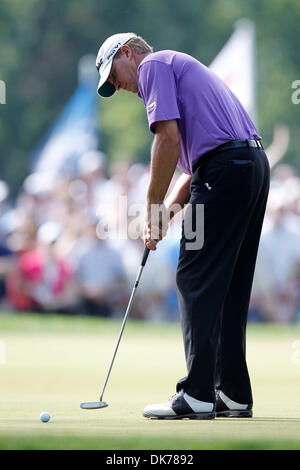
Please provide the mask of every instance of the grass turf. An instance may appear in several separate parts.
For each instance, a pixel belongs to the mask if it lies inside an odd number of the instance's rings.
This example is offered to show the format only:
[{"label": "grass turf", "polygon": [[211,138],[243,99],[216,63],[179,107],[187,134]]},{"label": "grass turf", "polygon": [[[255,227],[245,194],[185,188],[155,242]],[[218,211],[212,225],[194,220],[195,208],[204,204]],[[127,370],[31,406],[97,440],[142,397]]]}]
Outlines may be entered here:
[{"label": "grass turf", "polygon": [[[300,326],[266,325],[249,325],[247,354],[254,395],[254,417],[250,419],[232,419],[220,418],[209,421],[193,421],[189,420],[167,421],[148,420],[142,417],[142,411],[145,404],[165,401],[173,394],[176,381],[186,373],[180,328],[179,324],[149,324],[128,320],[104,398],[109,404],[108,408],[96,410],[83,410],[79,408],[80,401],[96,401],[99,397],[107,372],[122,320],[108,320],[79,317],[68,317],[52,315],[2,315],[0,317],[0,344],[2,351],[0,369],[0,449],[112,449],[116,450],[201,449],[300,449],[300,365],[297,352]],[[39,422],[40,411],[49,411],[52,419],[47,423]]]}]

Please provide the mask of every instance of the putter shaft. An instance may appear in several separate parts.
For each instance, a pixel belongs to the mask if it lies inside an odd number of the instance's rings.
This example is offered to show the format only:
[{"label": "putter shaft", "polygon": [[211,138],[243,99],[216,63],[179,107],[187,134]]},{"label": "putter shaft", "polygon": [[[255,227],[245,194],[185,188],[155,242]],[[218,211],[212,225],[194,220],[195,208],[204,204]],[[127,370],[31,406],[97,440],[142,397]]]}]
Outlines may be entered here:
[{"label": "putter shaft", "polygon": [[135,283],[134,287],[132,291],[123,321],[117,342],[111,362],[105,381],[100,397],[99,401],[102,402],[104,393],[112,368],[116,355],[121,339],[124,330],[128,315],[129,315],[135,294],[145,265],[150,251],[147,247],[145,247],[142,261]]}]

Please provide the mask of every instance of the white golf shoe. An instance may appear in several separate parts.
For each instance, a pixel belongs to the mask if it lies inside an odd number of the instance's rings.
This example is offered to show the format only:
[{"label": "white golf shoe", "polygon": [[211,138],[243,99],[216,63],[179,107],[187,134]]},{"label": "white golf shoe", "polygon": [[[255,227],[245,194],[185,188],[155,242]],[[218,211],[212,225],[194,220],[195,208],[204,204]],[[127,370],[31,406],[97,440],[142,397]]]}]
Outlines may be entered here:
[{"label": "white golf shoe", "polygon": [[144,408],[143,415],[145,417],[153,419],[181,419],[185,418],[192,419],[211,419],[215,418],[214,404],[212,403],[200,401],[192,397],[183,391],[181,391],[171,397],[166,403],[149,405]]},{"label": "white golf shoe", "polygon": [[252,404],[243,404],[236,402],[232,400],[228,397],[220,390],[216,390],[216,406],[215,404],[216,417],[237,418],[251,418],[253,414],[252,411]]}]

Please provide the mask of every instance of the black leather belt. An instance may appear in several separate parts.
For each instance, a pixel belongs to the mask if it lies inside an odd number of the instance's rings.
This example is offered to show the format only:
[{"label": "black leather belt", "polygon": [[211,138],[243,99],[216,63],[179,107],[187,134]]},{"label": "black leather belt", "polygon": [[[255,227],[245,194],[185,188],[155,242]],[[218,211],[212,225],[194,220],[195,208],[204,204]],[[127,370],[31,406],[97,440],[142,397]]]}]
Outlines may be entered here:
[{"label": "black leather belt", "polygon": [[193,168],[193,172],[200,166],[211,156],[217,153],[225,151],[225,150],[243,148],[253,148],[257,149],[264,150],[261,140],[248,139],[250,140],[235,140],[229,141],[213,149],[200,157],[198,161]]},{"label": "black leather belt", "polygon": [[243,148],[243,147],[263,149],[263,144],[262,146],[261,140],[256,140],[251,139],[247,140],[235,140],[227,142],[217,147],[210,152],[218,152],[223,151],[228,149],[239,148]]}]

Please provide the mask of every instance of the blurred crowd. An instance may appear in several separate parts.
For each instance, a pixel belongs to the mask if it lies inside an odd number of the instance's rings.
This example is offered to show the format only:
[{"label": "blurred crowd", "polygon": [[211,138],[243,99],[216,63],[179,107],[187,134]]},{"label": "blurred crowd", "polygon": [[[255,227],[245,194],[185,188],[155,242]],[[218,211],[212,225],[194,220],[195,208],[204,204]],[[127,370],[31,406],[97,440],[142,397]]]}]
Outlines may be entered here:
[{"label": "blurred crowd", "polygon": [[300,179],[295,168],[286,164],[279,164],[272,170],[271,181],[266,213],[259,247],[250,308],[249,317],[258,320],[289,323],[300,321]]},{"label": "blurred crowd", "polygon": [[[73,315],[89,315],[107,317],[117,317],[123,315],[139,268],[144,248],[142,237],[145,198],[149,172],[148,166],[138,163],[132,164],[117,162],[108,166],[106,156],[100,152],[88,152],[78,160],[75,172],[58,176],[49,172],[32,173],[25,180],[22,189],[14,202],[10,201],[8,185],[0,180],[0,293],[1,311],[24,312],[54,312]],[[290,323],[300,321],[300,179],[293,167],[281,163],[273,170],[269,199],[258,256],[248,320],[255,321],[269,321]],[[158,246],[157,251],[151,253],[136,295],[132,314],[135,318],[152,321],[179,321],[176,295],[175,274],[179,251],[182,219],[180,215],[172,221],[167,237]],[[178,176],[176,172],[172,181],[172,186]]]}]

